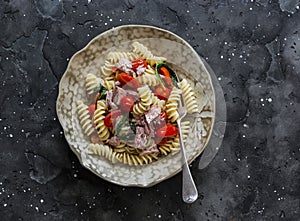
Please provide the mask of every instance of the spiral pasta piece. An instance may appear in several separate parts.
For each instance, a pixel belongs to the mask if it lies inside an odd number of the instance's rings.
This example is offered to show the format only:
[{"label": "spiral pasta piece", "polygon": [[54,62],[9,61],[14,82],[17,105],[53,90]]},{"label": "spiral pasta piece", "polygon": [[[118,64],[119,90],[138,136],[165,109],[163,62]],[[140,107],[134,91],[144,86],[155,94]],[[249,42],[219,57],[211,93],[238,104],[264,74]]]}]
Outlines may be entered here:
[{"label": "spiral pasta piece", "polygon": [[95,154],[99,156],[102,156],[106,158],[112,162],[113,163],[120,162],[120,159],[118,158],[118,154],[111,149],[108,145],[98,144],[89,144],[88,149],[91,152],[89,153]]},{"label": "spiral pasta piece", "polygon": [[151,66],[159,62],[167,61],[166,60],[166,58],[162,57],[158,57],[153,55],[149,49],[148,51],[148,48],[142,44],[138,42],[133,42],[132,47],[133,45],[133,52],[140,56],[141,57],[147,60],[147,62],[149,62]]},{"label": "spiral pasta piece", "polygon": [[114,64],[118,62],[119,62],[120,59],[125,58],[129,60],[130,61],[137,59],[137,55],[135,53],[127,52],[109,52],[107,56],[106,57],[106,58],[109,62]]},{"label": "spiral pasta piece", "polygon": [[117,155],[121,162],[125,164],[133,165],[137,166],[139,165],[148,164],[158,159],[157,156],[157,154],[147,154],[142,156],[138,155],[130,154],[126,152],[122,153],[118,153]]},{"label": "spiral pasta piece", "polygon": [[105,116],[104,115],[106,111],[106,105],[104,100],[101,100],[97,102],[97,108],[94,113],[93,120],[93,121],[96,126],[96,128],[98,132],[100,140],[104,141],[108,139],[110,135],[110,133],[108,129],[104,124],[104,120]]},{"label": "spiral pasta piece", "polygon": [[187,81],[188,80],[184,79],[179,83],[178,84],[179,86],[182,90],[182,94],[184,103],[187,109],[187,112],[191,114],[192,113],[199,112],[199,109],[197,103],[195,94],[191,86]]},{"label": "spiral pasta piece", "polygon": [[126,147],[125,149],[126,145],[127,144],[122,143],[119,145],[114,146],[114,148],[113,148],[115,152],[119,153],[126,152]]},{"label": "spiral pasta piece", "polygon": [[155,71],[149,64],[144,72],[145,74],[154,75],[155,75]]},{"label": "spiral pasta piece", "polygon": [[152,102],[154,96],[152,92],[148,86],[147,85],[142,87],[141,87],[137,89],[141,99],[138,103],[134,105],[133,112],[133,113],[138,114],[142,114],[149,109]]},{"label": "spiral pasta piece", "polygon": [[141,75],[136,78],[138,82],[142,85],[154,86],[158,85],[159,82],[158,81],[157,77],[154,75],[149,74],[145,73]]},{"label": "spiral pasta piece", "polygon": [[179,99],[182,92],[181,90],[175,87],[174,87],[170,94],[170,95],[167,101],[166,107],[166,111],[167,115],[171,122],[175,122],[178,119],[179,115],[177,110],[178,104]]},{"label": "spiral pasta piece", "polygon": [[98,77],[97,77],[93,74],[89,73],[89,75],[88,73],[85,82],[86,80],[86,89],[88,94],[90,94],[94,93],[97,89],[98,87],[99,89],[100,84],[102,81],[102,79]]},{"label": "spiral pasta piece", "polygon": [[88,106],[84,104],[81,100],[78,100],[77,103],[77,109],[80,122],[80,124],[84,132],[87,136],[90,136],[94,131],[93,125],[91,120],[90,118],[89,109],[88,111]]},{"label": "spiral pasta piece", "polygon": [[157,96],[153,96],[152,102],[153,106],[155,106],[160,107],[163,111],[165,108],[166,101],[164,100],[160,100]]},{"label": "spiral pasta piece", "polygon": [[190,129],[191,126],[189,121],[182,121],[181,124],[182,136],[183,136],[182,138],[184,142],[185,142],[188,136]]},{"label": "spiral pasta piece", "polygon": [[112,90],[115,89],[115,81],[113,80],[104,80],[103,83],[104,87],[108,90]]},{"label": "spiral pasta piece", "polygon": [[166,155],[167,155],[171,152],[175,154],[176,153],[180,151],[180,141],[178,137],[174,137],[176,138],[169,138],[167,142],[164,144],[160,146],[158,146],[158,148],[161,154]]},{"label": "spiral pasta piece", "polygon": [[112,69],[114,66],[114,64],[113,64],[107,60],[106,60],[104,64],[105,65],[100,68],[103,75],[105,79],[112,77],[113,74]]}]

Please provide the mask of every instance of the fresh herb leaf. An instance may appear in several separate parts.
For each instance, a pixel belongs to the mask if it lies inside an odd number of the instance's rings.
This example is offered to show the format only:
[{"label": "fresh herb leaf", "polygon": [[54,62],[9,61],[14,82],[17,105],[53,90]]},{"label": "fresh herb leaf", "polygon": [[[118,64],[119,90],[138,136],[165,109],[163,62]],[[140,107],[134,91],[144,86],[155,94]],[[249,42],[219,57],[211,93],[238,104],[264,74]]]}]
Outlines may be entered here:
[{"label": "fresh herb leaf", "polygon": [[158,71],[160,67],[165,63],[162,62],[157,64],[155,69],[156,77],[157,77],[159,82],[163,88],[163,89],[167,89],[166,88],[162,79]]},{"label": "fresh herb leaf", "polygon": [[162,66],[168,69],[168,70],[170,74],[170,75],[173,85],[177,87],[178,89],[178,81],[177,77],[175,73],[166,63],[162,62],[160,63],[158,63],[156,67],[156,71],[158,72],[158,71]]},{"label": "fresh herb leaf", "polygon": [[122,116],[122,118],[116,128],[116,135],[118,136],[126,120],[128,115],[126,115],[126,114]]},{"label": "fresh herb leaf", "polygon": [[169,70],[170,74],[170,76],[172,80],[173,85],[178,88],[178,81],[177,77],[175,73],[170,67],[165,64],[164,66]]},{"label": "fresh herb leaf", "polygon": [[99,92],[100,96],[99,95],[98,100],[105,99],[106,98],[106,94],[107,90],[101,83],[100,86]]},{"label": "fresh herb leaf", "polygon": [[135,135],[136,133],[136,126],[134,122],[130,121],[129,120],[129,125],[131,129],[134,133]]}]

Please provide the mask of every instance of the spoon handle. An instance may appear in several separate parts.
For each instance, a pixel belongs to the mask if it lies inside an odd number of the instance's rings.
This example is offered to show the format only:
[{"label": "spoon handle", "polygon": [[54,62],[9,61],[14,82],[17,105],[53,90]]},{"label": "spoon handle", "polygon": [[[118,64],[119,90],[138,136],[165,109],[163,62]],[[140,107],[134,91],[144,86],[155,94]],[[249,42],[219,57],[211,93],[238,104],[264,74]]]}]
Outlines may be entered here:
[{"label": "spoon handle", "polygon": [[180,120],[179,122],[179,126],[178,126],[180,138],[180,143],[182,158],[182,197],[184,202],[187,203],[193,203],[198,197],[198,192],[191,174],[188,163],[187,162],[185,150],[183,140],[181,139],[182,137],[182,133],[180,125]]}]

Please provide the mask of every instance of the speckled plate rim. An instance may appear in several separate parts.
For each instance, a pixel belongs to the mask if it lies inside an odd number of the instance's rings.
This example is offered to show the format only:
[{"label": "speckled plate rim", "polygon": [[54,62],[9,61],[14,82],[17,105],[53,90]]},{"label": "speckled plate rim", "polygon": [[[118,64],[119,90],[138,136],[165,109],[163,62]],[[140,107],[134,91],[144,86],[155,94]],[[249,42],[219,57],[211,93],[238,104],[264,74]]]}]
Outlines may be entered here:
[{"label": "speckled plate rim", "polygon": [[[96,36],[91,40],[90,40],[88,44],[80,50],[75,53],[71,58],[63,75],[60,80],[59,87],[59,91],[56,102],[56,113],[59,121],[61,125],[63,125],[59,113],[58,115],[59,104],[58,102],[62,92],[62,83],[69,69],[71,64],[76,56],[89,47],[92,43],[111,31],[129,27],[133,28],[137,27],[142,28],[144,27],[158,30],[172,35],[182,41],[197,57],[199,62],[203,64],[203,68],[208,74],[209,83],[212,89],[213,102],[212,105],[214,109],[212,120],[212,127],[205,144],[203,146],[202,150],[189,160],[188,161],[189,164],[193,162],[205,149],[211,137],[215,121],[215,116],[216,112],[215,108],[216,106],[215,91],[213,86],[212,79],[209,72],[203,63],[201,58],[199,55],[188,42],[176,34],[170,31],[157,27],[149,25],[129,24],[131,25],[123,25],[112,28],[107,30],[100,34]],[[122,186],[131,187],[141,187],[145,188],[153,186],[178,174],[182,169],[182,167],[167,176],[161,178],[151,183],[145,185],[143,184],[131,184],[125,185],[123,184],[102,176],[90,168],[84,166],[80,154],[71,146],[70,142],[66,136],[64,136],[69,146],[72,151],[78,158],[81,165],[85,168],[93,173],[97,176],[111,183]],[[64,133],[65,135],[65,128],[62,126]]]}]

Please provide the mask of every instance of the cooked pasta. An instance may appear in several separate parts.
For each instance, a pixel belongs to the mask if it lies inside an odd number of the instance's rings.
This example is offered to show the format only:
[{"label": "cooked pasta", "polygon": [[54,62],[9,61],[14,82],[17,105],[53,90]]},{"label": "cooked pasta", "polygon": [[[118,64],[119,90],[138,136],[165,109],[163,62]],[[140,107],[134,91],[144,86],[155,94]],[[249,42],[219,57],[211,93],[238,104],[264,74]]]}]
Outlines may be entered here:
[{"label": "cooked pasta", "polygon": [[89,144],[88,149],[92,154],[96,154],[96,155],[105,157],[113,163],[120,162],[120,159],[118,158],[118,154],[111,149],[108,145],[98,144]]},{"label": "cooked pasta", "polygon": [[176,153],[179,151],[180,151],[180,142],[179,138],[175,137],[177,138],[169,138],[167,142],[164,144],[158,147],[161,154],[166,155],[171,152]]},{"label": "cooked pasta", "polygon": [[77,100],[77,109],[80,122],[80,124],[84,132],[87,136],[90,136],[94,131],[94,127],[93,127],[88,108],[88,106],[84,104],[80,99],[78,102]]},{"label": "cooked pasta", "polygon": [[155,75],[155,71],[149,64],[144,72],[145,74],[154,75]]},{"label": "cooked pasta", "polygon": [[112,76],[112,69],[114,66],[115,65],[111,63],[107,60],[106,59],[104,66],[101,67],[102,75],[103,73],[104,78],[108,78]]},{"label": "cooked pasta", "polygon": [[145,85],[147,85],[151,87],[151,86],[155,86],[158,85],[159,82],[158,81],[157,77],[154,75],[149,74],[145,73],[141,75],[136,78],[140,84]]},{"label": "cooked pasta", "polygon": [[106,58],[109,62],[114,64],[118,62],[121,58],[125,58],[129,60],[134,60],[138,57],[135,53],[127,52],[109,52],[107,56],[106,57]]},{"label": "cooked pasta", "polygon": [[96,126],[96,128],[98,132],[100,140],[104,141],[108,139],[110,135],[110,133],[108,129],[104,124],[105,113],[106,105],[104,101],[102,100],[97,102],[97,109],[96,109],[94,114],[93,121]]},{"label": "cooked pasta", "polygon": [[133,165],[137,166],[138,165],[148,164],[152,162],[157,159],[157,154],[148,154],[140,156],[140,155],[129,154],[129,153],[124,152],[122,153],[118,153],[117,155],[121,162],[125,164]]},{"label": "cooked pasta", "polygon": [[141,99],[138,103],[134,105],[133,109],[133,113],[138,114],[142,114],[149,109],[151,104],[152,104],[153,94],[149,87],[148,86],[144,86],[137,89]]},{"label": "cooked pasta", "polygon": [[153,95],[152,104],[154,106],[160,107],[163,111],[165,109],[165,105],[166,103],[164,100],[160,100],[158,97],[154,96]]},{"label": "cooked pasta", "polygon": [[[168,65],[165,58],[153,55],[149,49],[139,42],[133,42],[133,52],[109,52],[106,57],[104,64],[100,69],[101,74],[95,73],[90,73],[86,75],[86,88],[88,96],[89,105],[84,104],[83,101],[77,101],[77,105],[79,121],[84,133],[89,136],[94,144],[88,145],[89,152],[106,158],[114,163],[119,162],[125,164],[138,166],[151,163],[169,154],[175,154],[180,151],[180,139],[176,122],[179,116],[178,111],[178,106],[182,96],[184,104],[185,104],[189,113],[199,112],[199,108],[196,101],[196,96],[190,84],[185,80],[179,81],[175,75],[173,70]],[[187,139],[193,139],[189,136],[194,128],[190,129],[190,121],[184,121],[181,123],[182,139],[185,143]]]},{"label": "cooked pasta", "polygon": [[199,111],[196,99],[195,94],[191,86],[187,81],[188,80],[184,79],[179,83],[178,84],[179,86],[182,90],[182,94],[185,106],[186,106],[187,110],[187,112],[191,114],[192,113],[199,112]]},{"label": "cooked pasta", "polygon": [[180,100],[180,94],[183,92],[175,87],[174,87],[170,94],[170,95],[167,101],[166,108],[166,112],[170,121],[173,122],[174,122],[178,119],[179,115],[177,110],[178,104],[179,98]]},{"label": "cooked pasta", "polygon": [[103,82],[103,86],[108,90],[113,90],[115,87],[115,81],[113,80],[104,80]]},{"label": "cooked pasta", "polygon": [[97,77],[93,74],[89,73],[88,75],[87,73],[86,82],[86,89],[88,94],[90,94],[94,93],[97,89],[97,87],[98,89],[101,82],[102,84],[102,79]]},{"label": "cooked pasta", "polygon": [[182,137],[184,141],[185,142],[188,136],[190,129],[191,126],[189,121],[182,121],[181,124],[181,128],[183,137]]},{"label": "cooked pasta", "polygon": [[151,66],[157,63],[161,62],[166,61],[166,58],[162,57],[158,57],[153,55],[149,49],[148,51],[148,48],[142,44],[138,42],[135,42],[132,44],[133,48],[133,52],[140,56],[141,57],[148,60],[146,61],[149,62]]}]

